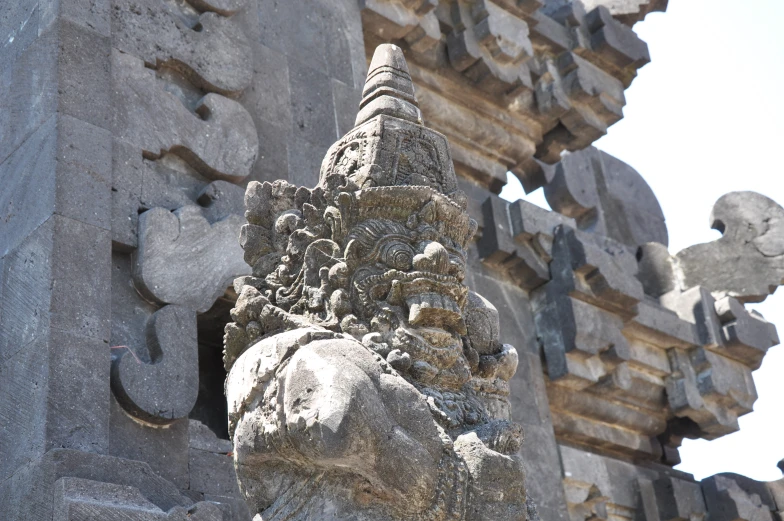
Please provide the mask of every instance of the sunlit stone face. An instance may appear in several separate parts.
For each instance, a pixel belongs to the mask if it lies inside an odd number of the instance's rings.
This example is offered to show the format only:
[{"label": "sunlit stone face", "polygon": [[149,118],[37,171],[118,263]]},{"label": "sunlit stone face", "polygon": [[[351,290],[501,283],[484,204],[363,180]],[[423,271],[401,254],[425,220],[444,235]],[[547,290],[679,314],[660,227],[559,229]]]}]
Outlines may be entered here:
[{"label": "sunlit stone face", "polygon": [[414,370],[411,376],[423,382],[458,387],[470,378],[470,371],[464,357],[462,336],[466,334],[466,324],[463,316],[468,290],[464,283],[466,256],[462,237],[454,238],[440,231],[428,221],[426,209],[404,223],[383,219],[368,220],[355,226],[348,235],[345,253],[347,269],[350,273],[350,289],[352,302],[361,303],[360,324],[343,324],[344,331],[353,334],[380,351],[397,349],[411,357]]}]

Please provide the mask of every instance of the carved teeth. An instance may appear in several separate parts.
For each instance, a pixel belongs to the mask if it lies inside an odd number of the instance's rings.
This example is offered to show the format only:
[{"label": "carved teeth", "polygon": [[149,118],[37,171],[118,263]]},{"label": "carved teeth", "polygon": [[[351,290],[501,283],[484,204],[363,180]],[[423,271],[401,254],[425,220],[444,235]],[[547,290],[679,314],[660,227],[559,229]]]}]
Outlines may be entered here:
[{"label": "carved teeth", "polygon": [[405,300],[409,308],[409,323],[414,326],[449,328],[456,330],[459,334],[465,334],[465,326],[460,309],[457,304],[452,298],[436,293],[430,293],[418,294],[412,295]]}]

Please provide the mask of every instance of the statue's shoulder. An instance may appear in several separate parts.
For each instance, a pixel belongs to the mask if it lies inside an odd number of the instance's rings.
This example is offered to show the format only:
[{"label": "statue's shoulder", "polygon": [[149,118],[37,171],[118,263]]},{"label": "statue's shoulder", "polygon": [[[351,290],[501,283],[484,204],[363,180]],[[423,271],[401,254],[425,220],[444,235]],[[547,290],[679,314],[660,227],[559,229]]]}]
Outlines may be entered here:
[{"label": "statue's shoulder", "polygon": [[225,389],[227,397],[235,404],[230,403],[230,409],[239,409],[241,404],[247,404],[254,400],[252,395],[261,392],[274,377],[279,368],[285,364],[297,352],[315,341],[335,338],[342,335],[316,327],[307,327],[283,332],[263,338],[245,350],[232,365],[227,376]]}]

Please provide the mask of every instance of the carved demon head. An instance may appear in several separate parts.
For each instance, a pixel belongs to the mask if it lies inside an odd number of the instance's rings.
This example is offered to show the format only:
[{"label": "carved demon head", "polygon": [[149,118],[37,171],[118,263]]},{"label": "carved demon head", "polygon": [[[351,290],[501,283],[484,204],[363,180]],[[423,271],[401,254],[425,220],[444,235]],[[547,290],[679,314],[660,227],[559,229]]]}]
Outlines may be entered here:
[{"label": "carved demon head", "polygon": [[[284,181],[250,184],[246,197],[248,223],[240,235],[246,260],[253,268],[253,276],[238,280],[238,288],[243,288],[234,312],[235,323],[226,328],[227,367],[255,338],[281,330],[315,325],[334,332],[351,335],[387,359],[396,368],[422,384],[458,389],[477,373],[486,339],[471,341],[465,315],[477,301],[464,284],[467,246],[477,227],[466,211],[466,197],[458,188],[446,137],[423,126],[408,71],[399,49],[389,46],[374,56],[355,128],[330,148],[322,164],[319,184],[313,189],[296,187]],[[498,359],[499,344],[491,348]]]}]

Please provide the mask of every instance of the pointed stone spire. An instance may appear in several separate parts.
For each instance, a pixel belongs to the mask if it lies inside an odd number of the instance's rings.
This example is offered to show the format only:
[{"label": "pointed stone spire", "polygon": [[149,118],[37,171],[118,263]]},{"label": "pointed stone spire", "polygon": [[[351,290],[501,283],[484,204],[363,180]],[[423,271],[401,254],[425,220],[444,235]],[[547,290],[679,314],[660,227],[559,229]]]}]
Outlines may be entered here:
[{"label": "pointed stone spire", "polygon": [[376,48],[369,70],[363,93],[363,97],[356,120],[355,126],[359,126],[376,116],[383,114],[415,123],[422,124],[421,114],[414,93],[413,83],[402,51],[398,46],[391,44],[382,44]]}]

